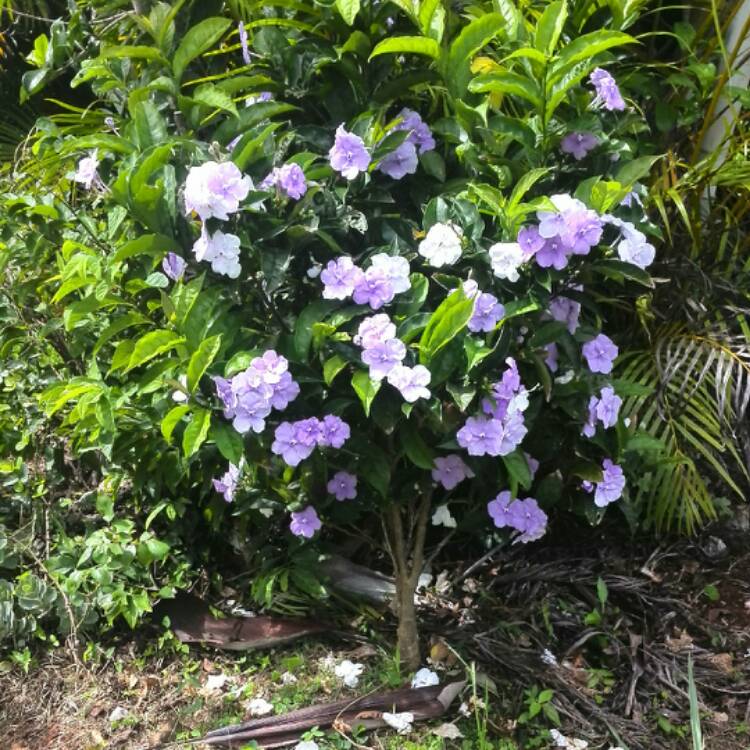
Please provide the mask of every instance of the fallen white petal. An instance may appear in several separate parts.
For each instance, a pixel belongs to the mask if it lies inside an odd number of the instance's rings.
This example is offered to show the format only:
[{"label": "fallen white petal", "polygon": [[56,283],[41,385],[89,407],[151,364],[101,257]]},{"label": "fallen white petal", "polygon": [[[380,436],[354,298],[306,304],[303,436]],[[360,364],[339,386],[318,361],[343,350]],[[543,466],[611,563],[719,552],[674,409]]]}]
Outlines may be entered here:
[{"label": "fallen white petal", "polygon": [[125,719],[130,713],[124,707],[120,706],[116,706],[112,711],[109,716],[109,721],[112,723]]},{"label": "fallen white petal", "polygon": [[411,731],[414,718],[414,714],[410,712],[396,713],[383,712],[382,717],[386,724],[395,730],[400,734],[405,734]]},{"label": "fallen white petal", "polygon": [[439,678],[436,673],[427,668],[422,668],[417,671],[412,680],[411,685],[412,688],[420,688],[437,685],[439,684]]},{"label": "fallen white petal", "polygon": [[267,715],[273,711],[273,705],[264,699],[262,698],[254,698],[248,702],[247,707],[251,715],[258,717]]},{"label": "fallen white petal", "polygon": [[364,670],[364,665],[352,662],[349,660],[344,660],[334,668],[335,675],[341,679],[346,687],[352,688],[357,686],[359,682],[359,677]]},{"label": "fallen white petal", "polygon": [[205,685],[205,689],[209,691],[220,691],[229,679],[228,675],[224,674],[212,674],[207,677]]}]

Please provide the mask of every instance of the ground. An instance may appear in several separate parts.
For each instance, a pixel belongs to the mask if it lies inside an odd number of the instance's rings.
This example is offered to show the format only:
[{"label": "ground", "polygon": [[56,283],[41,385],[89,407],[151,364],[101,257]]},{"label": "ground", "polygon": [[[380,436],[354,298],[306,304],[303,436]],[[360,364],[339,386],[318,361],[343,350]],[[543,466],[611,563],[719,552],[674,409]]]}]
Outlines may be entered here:
[{"label": "ground", "polygon": [[[467,578],[465,565],[455,562],[421,598],[421,614],[429,664],[445,682],[469,677],[465,692],[444,717],[417,727],[405,738],[381,731],[351,741],[342,735],[315,738],[323,750],[364,746],[392,750],[436,750],[447,747],[469,750],[514,750],[555,747],[549,731],[559,725],[562,734],[589,742],[589,748],[644,750],[691,748],[688,661],[693,662],[699,717],[707,750],[750,750],[750,544],[738,553],[722,555],[722,548],[708,535],[701,540],[665,546],[603,550],[595,545],[504,552]],[[106,646],[89,646],[77,663],[65,648],[35,658],[27,673],[7,660],[0,678],[0,747],[15,750],[143,749],[171,741],[180,748],[210,729],[248,718],[252,698],[268,699],[277,714],[300,707],[403,685],[389,642],[392,626],[387,615],[371,629],[360,621],[347,623],[360,639],[347,642],[336,635],[307,639],[266,651],[231,653],[177,644],[151,630]],[[366,665],[358,688],[345,688],[330,667],[346,658]],[[458,713],[462,701],[468,717]]]}]

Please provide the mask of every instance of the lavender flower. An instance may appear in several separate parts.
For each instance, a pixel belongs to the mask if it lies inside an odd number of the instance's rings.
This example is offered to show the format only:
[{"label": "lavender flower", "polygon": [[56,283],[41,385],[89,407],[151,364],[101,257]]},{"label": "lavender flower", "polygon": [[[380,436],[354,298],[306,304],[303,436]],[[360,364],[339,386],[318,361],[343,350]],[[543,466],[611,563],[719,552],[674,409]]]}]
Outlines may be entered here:
[{"label": "lavender flower", "polygon": [[318,445],[321,447],[332,447],[338,449],[342,447],[349,438],[351,433],[349,425],[339,417],[332,415],[325,415],[318,425]]},{"label": "lavender flower", "polygon": [[369,366],[369,373],[372,380],[381,380],[387,376],[393,368],[400,364],[406,355],[406,347],[399,339],[393,338],[379,343],[363,351],[362,355],[362,361]]},{"label": "lavender flower", "polygon": [[550,300],[550,305],[549,310],[551,317],[555,320],[566,324],[568,330],[572,335],[578,328],[581,304],[570,298],[560,296]]},{"label": "lavender flower", "polygon": [[380,162],[377,169],[390,177],[397,180],[401,179],[408,174],[414,174],[417,170],[418,164],[417,151],[415,145],[407,139],[397,147],[397,148],[386,155]]},{"label": "lavender flower", "polygon": [[540,462],[529,454],[524,452],[524,456],[527,462],[529,469],[530,474],[533,480],[534,476],[535,477],[540,465]]},{"label": "lavender flower", "polygon": [[238,25],[238,30],[242,54],[243,60],[246,65],[251,65],[251,58],[248,43],[248,36],[243,22],[241,20]]},{"label": "lavender flower", "polygon": [[79,160],[74,177],[74,181],[84,185],[85,189],[90,189],[94,183],[98,178],[97,170],[99,163],[97,150],[93,150],[90,155]]},{"label": "lavender flower", "polygon": [[184,259],[173,252],[169,252],[162,261],[162,269],[167,277],[174,281],[178,281],[182,279],[186,268],[186,263]]},{"label": "lavender flower", "polygon": [[314,508],[309,504],[304,510],[291,513],[290,531],[296,536],[307,538],[312,538],[316,532],[323,526]]},{"label": "lavender flower", "polygon": [[335,496],[338,501],[351,500],[355,499],[357,495],[357,477],[345,471],[338,471],[327,484],[327,491],[331,494]]},{"label": "lavender flower", "polygon": [[295,467],[312,454],[317,442],[315,437],[311,442],[308,430],[298,428],[299,423],[291,423],[285,421],[278,425],[274,434],[274,441],[271,447],[273,453],[280,456],[290,466]]},{"label": "lavender flower", "polygon": [[473,314],[468,323],[468,329],[473,332],[489,332],[495,329],[498,322],[504,317],[505,311],[504,307],[500,304],[495,296],[489,293],[482,293],[477,296]]},{"label": "lavender flower", "polygon": [[617,247],[617,251],[621,260],[632,264],[642,269],[647,268],[653,261],[655,257],[655,250],[654,246],[646,241],[644,235],[640,235],[644,238],[640,242],[638,238],[626,238],[621,240]]},{"label": "lavender flower", "polygon": [[557,270],[561,270],[567,266],[569,255],[569,250],[560,237],[553,237],[546,240],[544,246],[536,253],[535,258],[538,265],[543,268],[553,267]]},{"label": "lavender flower", "polygon": [[297,163],[290,163],[278,168],[274,168],[261,183],[259,187],[263,189],[268,189],[274,187],[278,188],[286,197],[298,200],[306,193],[307,189],[306,179],[302,169]]},{"label": "lavender flower", "polygon": [[597,507],[605,507],[609,504],[619,499],[622,495],[626,482],[622,469],[619,465],[615,464],[609,459],[604,459],[602,466],[603,473],[602,480],[596,483],[594,494],[594,502]]},{"label": "lavender flower", "polygon": [[387,272],[383,268],[369,267],[359,279],[354,289],[353,300],[358,304],[368,304],[375,311],[393,300],[395,293]]},{"label": "lavender flower", "polygon": [[348,180],[354,180],[360,172],[367,170],[371,160],[363,141],[360,137],[352,133],[347,132],[341,123],[336,131],[334,144],[329,151],[329,160],[332,168]]},{"label": "lavender flower", "polygon": [[618,348],[610,338],[604,334],[599,334],[593,339],[585,343],[582,348],[582,353],[591,372],[607,374],[612,371],[613,363],[618,354]]},{"label": "lavender flower", "polygon": [[453,490],[463,479],[472,478],[475,476],[474,472],[467,466],[459,455],[452,454],[447,456],[435,458],[434,463],[435,468],[431,472],[432,478],[443,486],[447,490]]},{"label": "lavender flower", "polygon": [[364,349],[369,349],[379,344],[395,338],[396,336],[396,326],[391,321],[388,315],[384,313],[380,313],[363,319],[358,328],[358,332],[353,339],[354,343]]},{"label": "lavender flower", "polygon": [[501,455],[503,447],[504,432],[502,420],[483,417],[469,417],[464,426],[457,432],[457,443],[471,455],[476,456],[488,455],[495,456]]},{"label": "lavender flower", "polygon": [[421,365],[410,367],[399,364],[391,368],[386,376],[389,383],[399,391],[406,402],[413,403],[420,398],[430,399],[431,394],[427,386],[430,382],[431,378],[431,373],[425,366]]},{"label": "lavender flower", "polygon": [[577,160],[581,160],[593,149],[597,146],[599,142],[596,136],[587,132],[573,132],[566,135],[562,140],[560,146],[562,152],[570,154]]},{"label": "lavender flower", "polygon": [[229,503],[233,502],[235,492],[237,487],[240,474],[240,468],[230,462],[227,472],[219,479],[213,479],[212,482],[215,490],[223,495],[226,502]]},{"label": "lavender flower", "polygon": [[510,491],[503,491],[498,494],[495,499],[489,502],[487,506],[488,513],[492,519],[496,528],[504,528],[511,525],[510,505],[512,500]]},{"label": "lavender flower", "polygon": [[616,425],[622,403],[622,399],[617,395],[612,387],[604,387],[601,391],[595,407],[595,416],[602,424],[605,429],[613,427]]},{"label": "lavender flower", "polygon": [[510,525],[520,533],[514,541],[525,543],[539,539],[545,534],[547,522],[547,515],[540,509],[536,500],[532,498],[514,500],[509,509]]},{"label": "lavender flower", "polygon": [[219,163],[211,161],[198,166],[190,167],[185,184],[185,203],[187,212],[195,211],[203,222],[211,217],[227,221],[229,214],[236,213],[239,209],[239,204],[253,187],[252,179],[244,175],[232,161]]},{"label": "lavender flower", "polygon": [[320,278],[324,285],[322,296],[326,299],[344,299],[352,295],[356,287],[365,274],[348,256],[342,256],[327,263],[326,268],[320,273]]},{"label": "lavender flower", "polygon": [[596,68],[591,74],[589,79],[596,92],[596,96],[593,102],[593,106],[601,106],[610,111],[621,111],[625,109],[625,104],[615,80],[610,73],[601,68]]},{"label": "lavender flower", "polygon": [[429,128],[423,121],[418,113],[405,107],[399,114],[401,121],[395,126],[394,130],[406,130],[410,131],[407,141],[419,149],[420,154],[434,149],[436,144]]},{"label": "lavender flower", "polygon": [[196,260],[210,262],[212,270],[216,273],[235,279],[240,275],[241,269],[239,261],[240,239],[236,235],[223,233],[219,230],[210,236],[204,224],[199,238],[192,247]]},{"label": "lavender flower", "polygon": [[527,260],[535,255],[545,244],[545,239],[539,234],[538,227],[532,225],[524,227],[518,232],[517,238],[517,242],[521,248],[525,260]]},{"label": "lavender flower", "polygon": [[418,251],[427,261],[431,265],[435,267],[441,267],[445,265],[451,265],[458,261],[462,253],[461,240],[463,233],[460,227],[450,221],[446,223],[437,223],[430,227],[426,235],[419,244]]},{"label": "lavender flower", "polygon": [[546,355],[545,359],[545,363],[551,372],[554,373],[558,370],[558,359],[559,355],[557,346],[553,341],[544,347]]},{"label": "lavender flower", "polygon": [[408,260],[403,257],[390,255],[386,253],[377,253],[371,257],[371,268],[375,268],[383,271],[387,277],[392,287],[395,294],[406,292],[411,288],[410,275],[410,268]]}]

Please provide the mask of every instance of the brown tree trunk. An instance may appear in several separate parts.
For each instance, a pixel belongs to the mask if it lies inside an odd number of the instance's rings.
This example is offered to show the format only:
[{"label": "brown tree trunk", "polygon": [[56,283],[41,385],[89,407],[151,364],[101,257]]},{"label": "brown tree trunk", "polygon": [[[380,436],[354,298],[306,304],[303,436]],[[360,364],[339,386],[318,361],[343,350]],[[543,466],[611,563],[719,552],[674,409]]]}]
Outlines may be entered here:
[{"label": "brown tree trunk", "polygon": [[420,498],[418,511],[412,503],[407,509],[408,517],[413,520],[407,533],[404,527],[400,506],[393,504],[388,508],[384,521],[387,545],[393,562],[397,589],[396,611],[398,619],[398,628],[397,633],[399,656],[401,663],[406,670],[414,671],[420,666],[421,658],[416,608],[414,602],[414,597],[424,561],[424,549],[431,497],[431,493],[428,489]]}]

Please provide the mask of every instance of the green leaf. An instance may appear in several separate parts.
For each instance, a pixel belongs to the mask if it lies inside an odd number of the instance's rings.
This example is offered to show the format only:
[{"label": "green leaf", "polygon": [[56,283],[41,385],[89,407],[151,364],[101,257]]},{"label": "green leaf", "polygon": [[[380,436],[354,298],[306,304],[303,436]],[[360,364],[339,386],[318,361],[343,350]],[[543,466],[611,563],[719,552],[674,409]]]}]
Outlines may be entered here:
[{"label": "green leaf", "polygon": [[313,327],[315,323],[321,322],[332,309],[336,306],[336,302],[332,300],[319,300],[308,305],[300,314],[295,325],[294,336],[294,349],[297,359],[301,362],[307,362],[309,351],[313,336]]},{"label": "green leaf", "polygon": [[420,468],[431,471],[434,467],[434,451],[429,447],[421,436],[415,424],[410,420],[402,423],[400,430],[401,439],[401,443],[407,456],[413,464]]},{"label": "green leaf", "polygon": [[169,251],[180,251],[181,249],[176,240],[165,235],[159,234],[147,234],[141,236],[136,239],[128,241],[121,245],[112,257],[112,262],[117,263],[121,262],[129,258],[144,254],[150,255],[154,257],[165,254]]},{"label": "green leaf", "polygon": [[592,68],[594,56],[610,48],[637,42],[632,36],[621,32],[601,29],[576,38],[563,48],[550,66],[548,77],[548,88],[569,72],[577,64],[586,61]]},{"label": "green leaf", "polygon": [[557,45],[565,23],[568,13],[567,6],[564,0],[558,0],[547,5],[537,24],[535,32],[535,48],[546,55],[551,55]]},{"label": "green leaf", "polygon": [[660,155],[639,157],[624,164],[617,172],[615,176],[616,181],[620,183],[624,189],[629,190],[635,182],[648,176],[653,165],[663,157]]},{"label": "green leaf", "polygon": [[344,358],[338,355],[336,355],[326,360],[323,366],[323,378],[326,385],[330,385],[338,374],[345,368],[348,363]]},{"label": "green leaf", "polygon": [[211,49],[221,38],[233,21],[227,18],[212,17],[202,21],[188,30],[178,47],[173,57],[172,68],[175,76],[179,81],[189,63],[197,57]]},{"label": "green leaf", "polygon": [[505,71],[504,72],[490,73],[477,76],[469,83],[469,90],[476,93],[502,93],[517,96],[528,101],[538,109],[542,109],[542,95],[537,83],[532,78]]},{"label": "green leaf", "polygon": [[[461,412],[465,412],[469,406],[476,394],[476,387],[468,385],[450,384],[450,383],[446,385],[446,389],[450,394]],[[488,353],[492,350],[488,349]]]},{"label": "green leaf", "polygon": [[372,403],[381,386],[381,381],[375,381],[371,379],[367,371],[359,370],[353,374],[351,383],[353,388],[359,397],[363,407],[366,416],[369,416]]},{"label": "green leaf", "polygon": [[436,354],[459,334],[466,326],[473,313],[474,305],[474,300],[466,296],[461,286],[442,302],[432,315],[423,333],[419,343],[420,355],[420,362],[427,365]]},{"label": "green leaf", "polygon": [[377,44],[375,48],[372,52],[369,59],[382,54],[415,54],[424,55],[436,60],[440,54],[440,47],[436,40],[428,38],[416,36],[400,36],[386,39]]},{"label": "green leaf", "polygon": [[171,442],[172,435],[177,425],[190,410],[190,406],[183,404],[173,407],[165,416],[161,422],[161,432],[164,438],[168,443]]},{"label": "green leaf", "polygon": [[650,274],[643,269],[630,263],[614,259],[604,259],[594,263],[592,268],[600,273],[605,277],[615,280],[629,279],[649,288],[654,288],[655,284]]},{"label": "green leaf", "polygon": [[186,340],[174,332],[164,329],[160,329],[149,333],[140,338],[135,344],[133,351],[130,357],[126,371],[128,371],[181,344]]},{"label": "green leaf", "polygon": [[360,459],[357,465],[357,473],[383,497],[387,497],[391,474],[391,462],[388,457],[380,448],[373,444],[366,443],[365,445],[358,446]]},{"label": "green leaf", "polygon": [[101,50],[99,57],[104,58],[121,58],[142,59],[160,62],[168,66],[168,62],[157,48],[143,45],[131,46],[133,45],[122,45],[112,46],[104,45]]},{"label": "green leaf", "polygon": [[197,349],[192,355],[189,362],[187,370],[187,385],[189,393],[193,393],[199,385],[200,380],[208,368],[213,362],[220,349],[222,336],[218,334],[202,341]]},{"label": "green leaf", "polygon": [[346,24],[352,26],[360,9],[360,0],[336,0],[336,7]]},{"label": "green leaf", "polygon": [[229,94],[212,84],[206,83],[196,88],[191,97],[194,101],[205,106],[216,109],[226,111],[237,117],[239,116],[237,108],[232,98]]},{"label": "green leaf", "polygon": [[496,35],[505,30],[506,26],[503,16],[498,13],[489,13],[474,20],[465,27],[451,45],[444,62],[444,73],[451,92],[454,96],[461,97],[465,92],[471,76],[470,69],[470,61],[474,54],[489,43]]},{"label": "green leaf", "polygon": [[515,484],[519,485],[525,489],[531,488],[532,478],[527,459],[519,449],[502,457],[503,462],[510,478]]},{"label": "green leaf", "polygon": [[103,345],[118,333],[130,327],[142,325],[151,323],[150,319],[136,312],[130,312],[116,318],[100,335],[93,348],[92,352],[95,356]]},{"label": "green leaf", "polygon": [[188,425],[185,430],[182,443],[183,452],[186,458],[190,458],[200,447],[207,438],[211,422],[211,413],[208,409],[198,408],[195,411]]},{"label": "green leaf", "polygon": [[210,436],[214,441],[222,456],[234,465],[239,465],[244,453],[244,444],[242,436],[234,429],[230,423],[223,421],[219,421],[211,426]]},{"label": "green leaf", "polygon": [[597,598],[599,602],[601,609],[603,610],[607,602],[608,598],[608,589],[603,579],[599,577],[596,582]]}]

